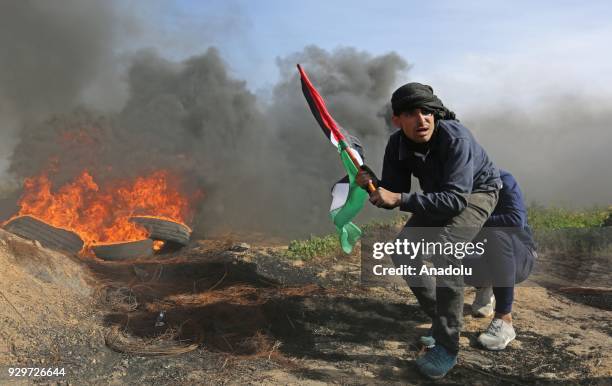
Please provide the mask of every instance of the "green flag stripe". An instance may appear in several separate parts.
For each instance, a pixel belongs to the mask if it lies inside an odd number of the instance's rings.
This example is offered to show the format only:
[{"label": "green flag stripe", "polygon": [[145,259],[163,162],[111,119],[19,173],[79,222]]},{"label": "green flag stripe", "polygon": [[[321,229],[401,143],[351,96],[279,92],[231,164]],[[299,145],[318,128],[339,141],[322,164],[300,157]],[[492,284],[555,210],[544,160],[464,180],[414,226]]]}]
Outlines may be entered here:
[{"label": "green flag stripe", "polygon": [[346,144],[342,143],[338,146],[341,156],[341,160],[349,178],[349,193],[345,204],[341,207],[330,212],[330,215],[337,229],[339,235],[342,248],[345,253],[350,253],[363,232],[354,224],[351,221],[361,210],[368,196],[367,192],[356,184],[355,180],[358,170],[347,153]]}]

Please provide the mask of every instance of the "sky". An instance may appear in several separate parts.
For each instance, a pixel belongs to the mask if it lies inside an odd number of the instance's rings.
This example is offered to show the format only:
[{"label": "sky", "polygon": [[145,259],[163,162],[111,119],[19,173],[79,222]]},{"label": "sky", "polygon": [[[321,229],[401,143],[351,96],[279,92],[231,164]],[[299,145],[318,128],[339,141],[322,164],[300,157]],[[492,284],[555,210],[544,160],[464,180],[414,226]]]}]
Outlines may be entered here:
[{"label": "sky", "polygon": [[237,77],[245,80],[252,91],[264,89],[274,84],[278,76],[275,60],[313,44],[328,50],[339,47],[352,46],[375,55],[396,51],[411,64],[410,78],[430,83],[462,107],[470,108],[476,100],[484,98],[492,103],[511,96],[514,103],[531,104],[530,94],[536,97],[552,90],[582,92],[586,88],[607,94],[612,80],[611,53],[604,48],[612,38],[612,27],[608,21],[612,4],[605,1],[432,1],[307,1],[204,1],[148,2],[146,7],[141,0],[122,3],[126,13],[138,9],[138,15],[134,15],[145,27],[142,35],[134,34],[120,49],[151,46],[176,59],[186,58],[213,45],[219,46],[222,54]]},{"label": "sky", "polygon": [[[445,103],[468,123],[501,167],[510,168],[525,186],[527,199],[563,205],[587,205],[591,203],[607,203],[612,195],[612,185],[601,180],[612,179],[604,164],[612,162],[612,155],[602,155],[611,137],[605,124],[612,109],[612,51],[606,48],[612,40],[612,26],[609,22],[612,6],[610,1],[457,1],[452,0],[430,1],[345,1],[272,1],[207,1],[181,0],[174,2],[152,2],[139,20],[147,33],[130,39],[133,46],[151,46],[178,61],[203,50],[210,45],[218,46],[232,73],[239,79],[244,79],[250,90],[265,98],[280,77],[276,61],[313,44],[331,52],[338,47],[353,47],[376,56],[395,51],[409,63],[410,68],[396,86],[412,80],[430,84]],[[580,104],[575,115],[557,124],[552,117],[570,112],[577,100]],[[574,159],[574,146],[590,156],[577,163]],[[142,1],[136,0],[130,5],[142,9]],[[548,178],[551,182],[550,188],[539,182]],[[571,180],[563,177],[563,172],[574,174]],[[497,116],[488,120],[481,117],[492,114]],[[590,185],[588,194],[583,193],[584,188]]]},{"label": "sky", "polygon": [[[129,70],[144,49],[155,51],[158,57],[180,67],[184,60],[206,53],[209,47],[216,47],[232,79],[241,80],[263,105],[273,97],[273,88],[288,79],[278,64],[311,45],[333,54],[337,49],[351,47],[374,58],[394,51],[410,66],[395,79],[396,87],[410,80],[430,84],[445,103],[471,129],[500,166],[510,168],[524,183],[528,198],[550,202],[585,204],[608,203],[612,194],[609,144],[612,136],[607,124],[612,117],[612,51],[607,48],[612,40],[612,1],[398,1],[368,1],[176,0],[89,0],[34,0],[30,2],[0,2],[0,46],[11,54],[0,55],[0,124],[3,135],[0,145],[0,177],[6,177],[13,147],[18,143],[20,130],[32,117],[44,119],[50,114],[62,112],[80,104],[106,112],[121,111],[130,97]],[[554,178],[553,189],[539,181]]]}]

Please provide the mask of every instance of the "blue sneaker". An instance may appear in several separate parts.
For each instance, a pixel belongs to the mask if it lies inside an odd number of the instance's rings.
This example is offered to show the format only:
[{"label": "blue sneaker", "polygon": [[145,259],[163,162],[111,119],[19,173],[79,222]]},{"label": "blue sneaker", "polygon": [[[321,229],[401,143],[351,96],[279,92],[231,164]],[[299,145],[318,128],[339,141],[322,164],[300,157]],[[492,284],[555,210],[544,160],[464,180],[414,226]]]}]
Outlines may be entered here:
[{"label": "blue sneaker", "polygon": [[457,354],[450,354],[442,345],[438,345],[426,352],[426,354],[416,360],[416,364],[419,371],[424,375],[431,379],[439,379],[444,377],[457,363]]},{"label": "blue sneaker", "polygon": [[434,347],[435,345],[435,340],[433,337],[433,327],[430,327],[430,328],[426,334],[426,335],[419,337],[419,341],[425,348],[430,349]]}]

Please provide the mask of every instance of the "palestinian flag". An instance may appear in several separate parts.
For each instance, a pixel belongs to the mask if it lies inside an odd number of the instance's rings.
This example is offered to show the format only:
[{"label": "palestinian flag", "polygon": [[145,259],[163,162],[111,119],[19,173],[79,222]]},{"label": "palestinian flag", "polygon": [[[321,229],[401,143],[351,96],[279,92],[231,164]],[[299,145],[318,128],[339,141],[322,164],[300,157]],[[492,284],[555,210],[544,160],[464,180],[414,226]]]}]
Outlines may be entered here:
[{"label": "palestinian flag", "polygon": [[359,151],[361,146],[356,138],[346,135],[344,130],[336,123],[327,110],[323,99],[311,83],[302,67],[298,65],[304,95],[315,118],[326,136],[338,151],[343,165],[347,173],[346,177],[337,182],[332,189],[332,202],[330,210],[330,217],[335,225],[340,238],[340,243],[345,253],[350,253],[361,235],[361,231],[351,220],[360,212],[369,194],[355,183],[355,178],[360,168],[363,164],[363,158]]}]

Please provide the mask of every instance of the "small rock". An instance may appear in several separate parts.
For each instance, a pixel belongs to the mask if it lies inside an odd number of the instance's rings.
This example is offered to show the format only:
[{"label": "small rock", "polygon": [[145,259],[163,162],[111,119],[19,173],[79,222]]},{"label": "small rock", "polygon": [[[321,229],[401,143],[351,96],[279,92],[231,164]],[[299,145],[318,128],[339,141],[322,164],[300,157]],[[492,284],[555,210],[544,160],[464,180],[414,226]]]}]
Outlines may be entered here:
[{"label": "small rock", "polygon": [[232,245],[229,250],[235,252],[244,252],[250,249],[250,245],[246,243],[239,243]]},{"label": "small rock", "polygon": [[296,260],[292,262],[292,265],[295,267],[303,267],[304,265],[304,261],[302,260]]},{"label": "small rock", "polygon": [[550,379],[556,379],[558,378],[556,374],[548,372],[549,373],[543,373],[539,374],[539,378]]},{"label": "small rock", "polygon": [[41,248],[42,248],[42,247],[41,243],[37,240],[33,240],[33,243],[36,247]]}]

